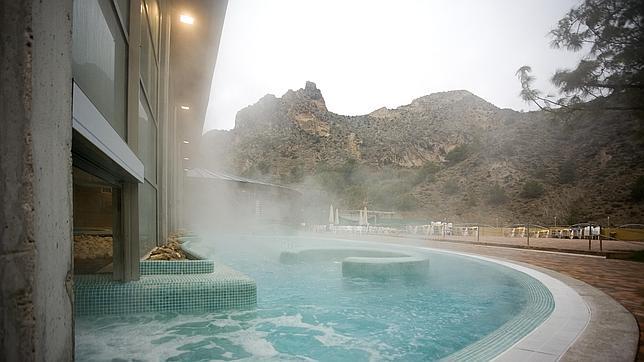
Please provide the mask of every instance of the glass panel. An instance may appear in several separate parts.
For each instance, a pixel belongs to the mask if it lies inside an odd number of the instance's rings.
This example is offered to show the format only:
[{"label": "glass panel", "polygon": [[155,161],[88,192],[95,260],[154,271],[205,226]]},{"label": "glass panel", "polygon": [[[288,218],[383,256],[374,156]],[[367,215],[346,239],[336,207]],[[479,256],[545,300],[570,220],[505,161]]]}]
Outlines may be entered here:
[{"label": "glass panel", "polygon": [[143,92],[141,92],[139,102],[139,143],[140,157],[145,169],[145,178],[156,184],[157,162],[157,128],[144,97]]},{"label": "glass panel", "polygon": [[152,36],[152,40],[154,44],[154,48],[157,49],[156,55],[158,55],[158,47],[159,25],[160,20],[159,15],[159,6],[157,0],[147,0],[145,1],[151,32]]},{"label": "glass panel", "polygon": [[73,167],[73,196],[74,270],[76,274],[91,274],[105,272],[108,266],[113,262],[114,220],[118,210],[114,204],[113,194],[118,190],[103,180],[76,167]]},{"label": "glass panel", "polygon": [[100,112],[122,138],[126,139],[126,118],[127,48],[125,38],[111,2],[95,0],[74,1],[73,18],[73,77],[75,81]]},{"label": "glass panel", "polygon": [[147,21],[142,21],[141,40],[141,77],[143,81],[146,93],[149,97],[148,99],[153,115],[156,115],[157,101],[157,81],[158,71],[153,49],[150,38],[149,29]]},{"label": "glass panel", "polygon": [[127,33],[127,29],[129,28],[129,14],[130,0],[116,0],[116,4],[118,9],[121,16],[121,22],[124,24],[125,30],[124,32]]},{"label": "glass panel", "polygon": [[140,256],[142,257],[152,249],[156,245],[157,237],[157,209],[156,190],[150,183],[146,182],[139,186],[139,214],[140,252]]}]

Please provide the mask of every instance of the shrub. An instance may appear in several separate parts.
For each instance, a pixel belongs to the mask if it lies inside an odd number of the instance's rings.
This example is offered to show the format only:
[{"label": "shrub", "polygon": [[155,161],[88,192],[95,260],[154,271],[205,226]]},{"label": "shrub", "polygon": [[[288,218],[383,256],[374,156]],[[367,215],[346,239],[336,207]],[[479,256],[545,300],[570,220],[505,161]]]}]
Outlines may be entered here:
[{"label": "shrub", "polygon": [[367,198],[367,191],[365,187],[361,185],[353,185],[346,188],[346,192],[344,192],[342,198],[346,205],[361,205]]},{"label": "shrub", "polygon": [[430,161],[425,163],[418,171],[415,181],[416,184],[426,181],[432,182],[435,178],[435,174],[440,170],[440,166],[435,163]]},{"label": "shrub", "polygon": [[533,177],[537,178],[538,179],[545,180],[547,176],[547,171],[545,167],[546,166],[541,165],[534,168],[532,173]]},{"label": "shrub", "polygon": [[477,197],[473,190],[469,190],[463,198],[463,200],[467,206],[476,206],[478,203]]},{"label": "shrub", "polygon": [[451,164],[455,164],[464,160],[468,157],[469,153],[469,149],[468,149],[467,145],[464,144],[462,145],[457,146],[447,153],[445,159]]},{"label": "shrub", "polygon": [[304,177],[304,170],[303,165],[299,164],[294,166],[290,169],[289,175],[286,178],[287,183],[297,183],[302,181]]},{"label": "shrub", "polygon": [[506,142],[501,145],[501,154],[505,156],[513,156],[516,154],[516,150],[514,144],[510,142]]},{"label": "shrub", "polygon": [[644,176],[639,176],[634,183],[631,188],[631,196],[632,200],[636,202],[640,202],[644,200]]},{"label": "shrub", "polygon": [[269,173],[270,171],[270,164],[265,161],[261,161],[257,163],[256,167],[260,174],[265,175]]},{"label": "shrub", "polygon": [[576,174],[575,163],[571,160],[567,160],[560,165],[559,170],[559,183],[564,184],[574,183],[576,179]]},{"label": "shrub", "polygon": [[396,207],[397,210],[404,211],[410,211],[414,210],[418,208],[418,202],[416,198],[412,195],[410,194],[406,194],[401,197],[398,201]]},{"label": "shrub", "polygon": [[544,188],[538,181],[530,180],[524,183],[523,188],[520,195],[525,198],[532,199],[538,198],[542,196],[544,192]]},{"label": "shrub", "polygon": [[403,180],[392,179],[388,180],[373,180],[369,185],[368,194],[369,192],[369,199],[373,206],[378,208],[398,210],[408,210],[413,209],[416,205],[416,201],[411,194],[412,186]]},{"label": "shrub", "polygon": [[443,190],[446,194],[451,195],[456,194],[459,190],[459,186],[457,182],[453,180],[447,180],[443,186]]},{"label": "shrub", "polygon": [[489,192],[488,203],[492,205],[499,205],[504,203],[507,201],[507,197],[503,188],[497,183],[495,183],[491,188]]}]

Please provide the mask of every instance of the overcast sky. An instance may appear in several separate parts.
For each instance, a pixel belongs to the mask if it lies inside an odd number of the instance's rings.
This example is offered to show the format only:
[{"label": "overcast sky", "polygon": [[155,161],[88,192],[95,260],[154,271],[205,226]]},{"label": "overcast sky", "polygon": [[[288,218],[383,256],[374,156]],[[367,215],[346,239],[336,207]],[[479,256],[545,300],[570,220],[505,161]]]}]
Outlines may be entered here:
[{"label": "overcast sky", "polygon": [[306,80],[315,82],[325,98],[328,110],[345,115],[365,114],[383,106],[393,108],[410,103],[413,99],[435,92],[466,89],[500,107],[530,109],[518,96],[520,86],[514,72],[522,65],[531,65],[538,79],[536,86],[542,89],[551,89],[548,80],[556,69],[573,67],[582,55],[550,48],[547,33],[570,8],[577,4],[578,0],[423,0],[363,0],[229,0],[204,129],[233,129],[236,112],[270,92],[279,97],[289,89],[303,88]]}]

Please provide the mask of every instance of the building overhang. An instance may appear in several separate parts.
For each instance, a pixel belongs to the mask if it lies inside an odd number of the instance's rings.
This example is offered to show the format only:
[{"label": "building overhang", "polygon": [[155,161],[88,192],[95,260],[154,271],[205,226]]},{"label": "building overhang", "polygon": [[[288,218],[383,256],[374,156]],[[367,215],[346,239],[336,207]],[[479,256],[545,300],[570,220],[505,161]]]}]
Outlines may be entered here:
[{"label": "building overhang", "polygon": [[[182,145],[182,157],[194,157],[199,153],[200,141],[203,129],[220,41],[228,0],[183,0],[171,2],[172,23],[171,28],[170,73],[173,98],[175,102],[172,106],[177,115],[178,129],[177,137],[190,142]],[[193,18],[192,25],[181,21],[181,15]],[[190,109],[182,108],[184,106]]]},{"label": "building overhang", "polygon": [[144,165],[125,142],[97,109],[76,83],[73,83],[73,100],[72,129],[84,138],[80,140],[74,133],[72,152],[86,162],[102,165],[111,171],[113,175],[120,176],[121,179],[144,183]]}]

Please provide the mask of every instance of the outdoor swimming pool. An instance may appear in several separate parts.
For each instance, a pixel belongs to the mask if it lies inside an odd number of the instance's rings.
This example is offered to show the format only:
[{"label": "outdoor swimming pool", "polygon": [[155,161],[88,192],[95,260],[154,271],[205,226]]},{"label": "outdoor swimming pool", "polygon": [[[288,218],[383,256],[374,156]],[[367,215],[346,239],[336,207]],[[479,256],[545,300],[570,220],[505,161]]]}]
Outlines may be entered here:
[{"label": "outdoor swimming pool", "polygon": [[412,251],[429,257],[429,268],[425,277],[361,278],[342,277],[342,260],[325,258],[287,264],[280,262],[280,252],[300,248],[356,245],[391,250],[412,250],[408,247],[395,247],[338,240],[288,237],[247,237],[226,238],[226,243],[199,242],[189,246],[250,276],[257,281],[257,310],[188,314],[164,313],[117,316],[84,316],[76,318],[76,359],[81,360],[103,360],[122,359],[187,361],[245,359],[356,361],[363,360],[434,360],[448,357],[471,359],[488,359],[508,348],[547,318],[554,308],[554,301],[546,288],[533,278],[518,271],[493,263],[458,255],[418,249]]}]

